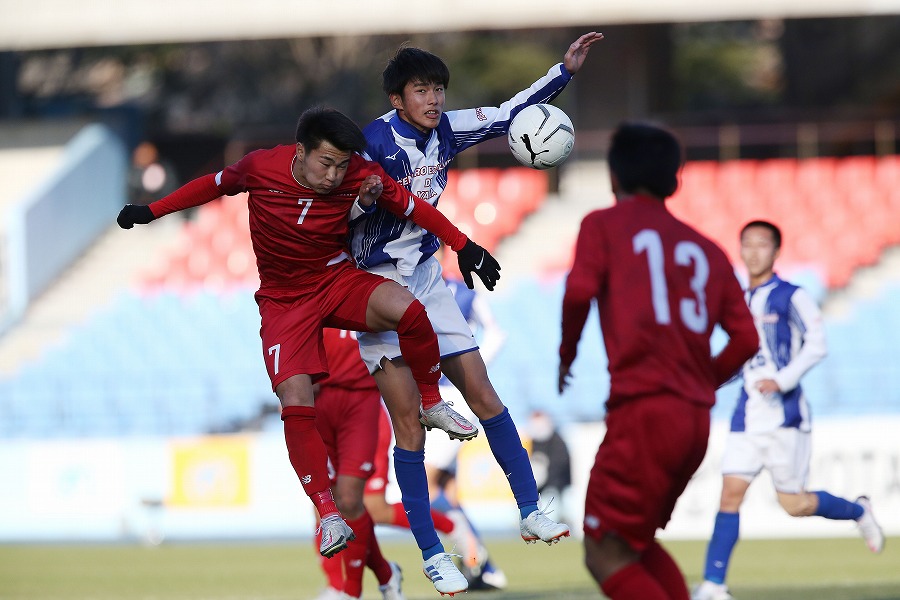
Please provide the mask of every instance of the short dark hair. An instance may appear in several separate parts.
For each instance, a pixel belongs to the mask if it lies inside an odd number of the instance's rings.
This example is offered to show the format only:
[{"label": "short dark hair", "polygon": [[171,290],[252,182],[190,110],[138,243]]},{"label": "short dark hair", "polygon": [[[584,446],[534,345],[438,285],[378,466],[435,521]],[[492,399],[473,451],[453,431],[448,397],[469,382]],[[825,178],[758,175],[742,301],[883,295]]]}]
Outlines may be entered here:
[{"label": "short dark hair", "polygon": [[683,151],[680,143],[673,133],[662,127],[648,123],[626,122],[619,125],[613,135],[608,155],[609,168],[616,177],[620,188],[625,192],[633,193],[642,188],[660,198],[664,199],[674,194],[678,186],[678,173],[684,162]]},{"label": "short dark hair", "polygon": [[744,225],[740,233],[740,238],[743,238],[744,233],[750,228],[757,227],[767,229],[771,232],[776,249],[780,249],[782,244],[782,234],[780,228],[771,222],[763,220],[753,220]]},{"label": "short dark hair", "polygon": [[401,46],[395,55],[389,61],[382,74],[382,88],[387,95],[396,94],[402,94],[403,90],[408,82],[413,81],[429,84],[440,84],[446,89],[449,85],[450,76],[449,69],[442,59],[431,53],[418,48]]},{"label": "short dark hair", "polygon": [[335,109],[321,106],[315,106],[303,112],[299,118],[296,129],[296,141],[302,145],[308,152],[317,149],[325,140],[339,150],[347,152],[363,152],[367,145],[365,137],[357,124],[347,116]]}]

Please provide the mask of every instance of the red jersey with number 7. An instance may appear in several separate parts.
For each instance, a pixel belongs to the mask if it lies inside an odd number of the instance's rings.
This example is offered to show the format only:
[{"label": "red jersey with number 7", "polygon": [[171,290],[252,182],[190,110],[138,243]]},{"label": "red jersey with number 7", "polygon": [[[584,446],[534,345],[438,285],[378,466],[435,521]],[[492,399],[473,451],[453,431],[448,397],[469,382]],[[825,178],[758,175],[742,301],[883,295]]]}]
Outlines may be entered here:
[{"label": "red jersey with number 7", "polygon": [[[561,364],[568,367],[575,360],[577,345],[593,299],[597,301],[611,379],[608,408],[633,398],[665,395],[712,407],[717,386],[729,379],[758,348],[758,337],[738,280],[726,255],[716,244],[669,213],[664,202],[648,197],[635,196],[618,202],[615,206],[588,214],[581,224],[573,266],[566,282],[562,320]],[[710,337],[717,323],[731,336],[728,345],[716,358],[711,357]]]},{"label": "red jersey with number 7", "polygon": [[384,185],[377,204],[400,218],[408,218],[437,235],[455,250],[460,250],[468,239],[430,204],[417,198],[384,172],[380,166],[353,153],[341,186],[323,196],[299,183],[293,175],[296,145],[281,145],[276,147],[252,152],[214,176],[210,175],[193,181],[166,197],[151,204],[150,208],[156,218],[180,210],[205,203],[223,195],[249,192],[249,226],[261,282],[261,289],[288,289],[298,291],[314,288],[325,274],[327,266],[349,257],[348,241],[349,215],[363,180],[370,175],[378,175]]}]

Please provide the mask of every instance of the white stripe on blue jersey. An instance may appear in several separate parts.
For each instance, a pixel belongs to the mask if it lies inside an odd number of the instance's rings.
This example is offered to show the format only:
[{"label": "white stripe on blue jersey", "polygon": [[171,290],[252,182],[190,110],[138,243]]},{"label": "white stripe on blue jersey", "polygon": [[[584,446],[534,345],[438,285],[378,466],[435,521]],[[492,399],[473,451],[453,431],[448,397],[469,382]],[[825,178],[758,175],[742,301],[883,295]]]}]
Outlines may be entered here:
[{"label": "white stripe on blue jersey", "polygon": [[[529,105],[549,102],[560,94],[572,77],[561,63],[551,68],[545,76],[498,107],[482,107],[445,112],[435,130],[424,134],[400,118],[394,110],[367,125],[364,131],[367,141],[366,158],[379,162],[388,174],[419,197],[436,205],[446,185],[448,165],[457,154],[469,147],[489,139],[506,135],[511,120],[521,109]],[[418,264],[432,255],[439,247],[438,238],[411,222],[399,219],[384,209],[378,208],[373,213],[351,222],[351,249],[359,267],[370,268],[389,261],[395,264],[400,274],[409,276]]]},{"label": "white stripe on blue jersey", "polygon": [[[757,354],[743,366],[743,386],[732,420],[731,431],[769,431],[781,427],[794,427],[806,432],[810,430],[810,414],[807,400],[800,384],[801,377],[825,357],[827,351],[823,319],[817,304],[805,290],[774,276],[762,285],[747,291],[745,295],[760,338],[760,348]],[[765,396],[756,389],[757,382],[764,379],[774,379],[783,393]]]}]

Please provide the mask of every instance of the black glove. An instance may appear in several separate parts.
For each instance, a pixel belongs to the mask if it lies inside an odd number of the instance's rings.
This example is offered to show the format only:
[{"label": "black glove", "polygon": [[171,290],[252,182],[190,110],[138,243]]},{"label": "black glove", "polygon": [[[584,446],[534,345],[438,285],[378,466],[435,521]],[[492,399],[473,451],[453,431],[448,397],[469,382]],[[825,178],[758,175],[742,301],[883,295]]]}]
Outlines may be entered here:
[{"label": "black glove", "polygon": [[121,210],[117,218],[117,224],[124,229],[130,229],[136,224],[147,224],[154,220],[155,218],[149,206],[143,205],[126,204]]},{"label": "black glove", "polygon": [[459,269],[468,288],[474,289],[471,271],[475,272],[489,291],[493,290],[496,283],[500,276],[500,266],[494,257],[483,248],[469,239],[465,245],[457,254]]}]

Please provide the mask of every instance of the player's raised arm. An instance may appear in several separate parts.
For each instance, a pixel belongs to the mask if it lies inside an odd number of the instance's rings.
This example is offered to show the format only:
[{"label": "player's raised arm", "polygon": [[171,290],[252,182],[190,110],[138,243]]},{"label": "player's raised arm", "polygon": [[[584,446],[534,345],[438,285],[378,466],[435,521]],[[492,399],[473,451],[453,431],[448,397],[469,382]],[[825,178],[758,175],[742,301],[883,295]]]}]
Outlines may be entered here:
[{"label": "player's raised arm", "polygon": [[127,204],[121,209],[117,219],[118,225],[124,229],[130,229],[136,224],[147,224],[154,220],[167,214],[206,203],[223,195],[217,182],[217,175],[209,174],[189,182],[163,198],[148,205],[139,205]]},{"label": "player's raised arm", "polygon": [[590,32],[581,36],[570,45],[564,57],[564,66],[570,75],[574,75],[580,69],[586,58],[590,48],[593,44],[603,39],[604,34],[596,32]]}]

